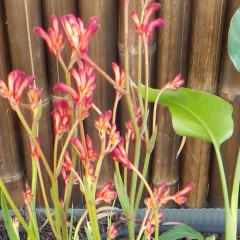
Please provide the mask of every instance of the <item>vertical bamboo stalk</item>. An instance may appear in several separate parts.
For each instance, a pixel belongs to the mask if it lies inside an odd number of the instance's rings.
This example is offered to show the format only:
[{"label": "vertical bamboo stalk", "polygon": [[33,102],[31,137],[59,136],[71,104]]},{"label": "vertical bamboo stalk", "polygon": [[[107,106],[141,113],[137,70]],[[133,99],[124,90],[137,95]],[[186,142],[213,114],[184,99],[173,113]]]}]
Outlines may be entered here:
[{"label": "vertical bamboo stalk", "polygon": [[[233,15],[239,6],[240,2],[239,0],[235,0],[227,2],[227,9],[224,28],[224,39],[220,77],[220,81],[218,91],[218,95],[230,102],[233,106],[234,133],[232,137],[221,145],[221,152],[224,163],[225,172],[227,180],[228,190],[229,194],[231,194],[234,175],[238,151],[239,146],[240,142],[239,136],[240,132],[239,116],[240,108],[239,93],[240,85],[240,74],[235,69],[229,57],[227,49],[228,33],[230,22]],[[210,180],[209,197],[211,204],[215,207],[223,207],[224,203],[221,189],[219,172],[216,157],[215,159],[215,155],[212,162]]]},{"label": "vertical bamboo stalk", "polygon": [[[188,43],[190,31],[189,27],[190,23],[191,5],[191,1],[182,1],[176,0],[168,1],[161,1],[162,5],[160,15],[165,21],[165,25],[158,30],[157,41],[156,66],[156,71],[155,88],[160,89],[168,82],[174,78],[178,73],[182,74],[185,80],[187,77]],[[152,179],[154,185],[158,185],[162,182],[166,182],[170,188],[172,193],[176,191],[178,187],[179,177],[179,170],[180,160],[175,158],[180,144],[180,138],[173,132],[171,117],[166,108],[159,107],[157,116],[158,132],[153,158]]]},{"label": "vertical bamboo stalk", "polygon": [[[50,114],[50,106],[47,82],[46,65],[45,56],[43,53],[43,44],[38,37],[33,32],[33,28],[36,26],[41,25],[41,1],[37,0],[30,1],[30,0],[17,1],[13,0],[6,1],[6,9],[7,23],[9,38],[9,44],[13,70],[14,69],[20,69],[30,75],[36,76],[36,84],[38,87],[43,89],[42,95],[43,103],[43,108],[42,117],[40,123],[40,137],[41,145],[50,165],[51,165],[52,151],[52,132]],[[31,160],[29,148],[29,140],[23,128],[20,129],[22,142],[20,142],[24,156],[24,162],[27,175],[27,179],[30,185],[31,179]],[[22,102],[22,106],[24,110],[25,116],[28,120],[31,124],[31,114],[27,104],[28,103],[27,96],[25,96]],[[44,171],[43,175],[46,188],[48,188],[49,181]],[[40,191],[36,191],[38,192],[37,198],[40,205],[42,204],[41,195]],[[49,198],[51,194],[48,192]]]},{"label": "vertical bamboo stalk", "polygon": [[[17,205],[19,207],[23,206],[23,199],[19,198],[23,189],[23,167],[20,160],[21,158],[20,152],[17,143],[17,135],[15,134],[16,130],[14,114],[9,104],[5,99],[1,98],[0,101],[0,107],[1,111],[5,114],[0,117],[0,176],[1,180],[5,183],[10,194],[14,201]],[[9,56],[9,51],[7,37],[6,24],[7,22],[5,12],[5,6],[3,2],[0,2],[0,79],[5,80],[7,79],[7,75],[10,70],[11,62]]]},{"label": "vertical bamboo stalk", "polygon": [[[192,32],[190,48],[189,70],[188,75],[188,87],[212,93],[216,93],[217,88],[220,62],[220,58],[222,43],[222,31],[226,2],[225,0],[219,1],[212,1],[204,0],[202,1],[193,1],[192,22]],[[189,207],[200,207],[205,203],[207,195],[208,185],[209,163],[210,160],[211,144],[201,140],[193,139],[187,139],[183,153],[182,166],[182,175],[181,184],[183,186],[192,181],[195,181],[196,187],[191,193],[188,200]]]},{"label": "vertical bamboo stalk", "polygon": [[[62,16],[69,14],[77,15],[77,1],[75,0],[69,0],[71,1],[63,0],[43,0],[42,2],[43,14],[43,18],[44,28],[47,29],[51,26],[51,22],[50,19],[52,15],[55,15],[60,18]],[[50,92],[52,95],[56,95],[56,93],[52,93],[52,89],[53,87],[57,82],[64,81],[65,77],[65,74],[61,66],[56,59],[56,57],[47,51],[48,68],[48,72],[49,84]],[[60,53],[66,65],[69,63],[71,51],[70,48],[66,42],[64,50]]]},{"label": "vertical bamboo stalk", "polygon": [[[134,23],[131,17],[132,11],[136,11],[137,15],[141,18],[141,12],[143,5],[143,1],[135,0],[131,0],[129,3],[129,7],[128,14],[129,12],[128,21],[128,32],[129,40],[128,38],[129,56],[129,75],[134,82],[137,82],[138,76],[138,43],[139,35],[135,29]],[[119,60],[120,64],[123,69],[124,67],[124,39],[125,35],[124,22],[124,1],[119,1],[119,27],[118,38]],[[155,30],[149,42],[149,48],[148,46],[149,54],[149,86],[153,86],[154,78],[155,55],[156,45],[156,33]],[[119,124],[121,131],[121,135],[125,137],[126,131],[125,123],[131,118],[127,110],[127,105],[125,99],[123,98],[120,103],[119,112]],[[145,153],[146,153],[145,144],[142,142],[141,149],[139,165],[139,170],[142,171],[144,163]],[[129,150],[129,158],[133,163],[134,157],[134,152],[135,144],[130,141]],[[132,176],[132,172],[129,172],[128,177],[128,189],[130,189]],[[142,69],[144,69],[144,52],[142,49],[142,65]],[[144,78],[145,72],[142,72],[142,82]],[[149,170],[146,177],[148,179]],[[146,194],[144,191],[143,198]]]},{"label": "vertical bamboo stalk", "polygon": [[[110,0],[80,0],[79,3],[79,14],[86,24],[91,16],[97,16],[100,27],[98,31],[94,36],[90,43],[89,52],[89,56],[103,69],[110,75],[113,77],[113,71],[111,67],[111,62],[117,62],[117,45],[118,11],[118,2]],[[103,113],[113,107],[114,93],[113,87],[107,83],[105,79],[98,75],[97,76],[96,82],[97,84],[97,88],[94,95],[94,104],[100,108]],[[98,187],[103,186],[109,179],[113,179],[114,167],[112,159],[109,157],[103,161],[103,163],[100,174],[99,178]],[[94,127],[94,120],[98,117],[97,113],[92,111],[85,124],[86,128],[86,132],[91,136],[94,142],[94,147],[100,151],[100,143],[98,133]]]},{"label": "vertical bamboo stalk", "polygon": [[[44,29],[48,29],[51,25],[51,21],[50,20],[52,15],[56,15],[59,18],[68,14],[77,15],[77,1],[73,0],[67,1],[69,0],[42,0],[43,16],[43,21]],[[53,92],[52,87],[58,82],[65,82],[65,74],[61,66],[54,55],[47,50],[46,58],[48,63],[47,70],[48,68],[48,83],[49,91],[51,95],[51,103],[54,98],[60,94],[57,92]],[[79,186],[73,186],[72,197],[71,201],[78,207],[82,203],[82,196],[79,192]],[[68,65],[70,58],[71,50],[67,43],[67,39],[65,39],[65,47],[61,53],[61,55],[66,65]],[[64,184],[61,177],[59,179],[59,192],[60,197],[64,197]],[[63,138],[59,144],[60,145],[64,143],[65,138]],[[39,38],[42,43],[44,41]],[[78,169],[78,166],[75,168]]]}]

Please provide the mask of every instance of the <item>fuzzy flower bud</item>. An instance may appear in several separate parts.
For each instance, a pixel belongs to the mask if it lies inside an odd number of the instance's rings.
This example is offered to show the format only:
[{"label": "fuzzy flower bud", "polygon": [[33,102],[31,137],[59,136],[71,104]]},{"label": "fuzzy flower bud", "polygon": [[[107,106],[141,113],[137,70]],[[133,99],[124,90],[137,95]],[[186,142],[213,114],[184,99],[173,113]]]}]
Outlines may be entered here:
[{"label": "fuzzy flower bud", "polygon": [[68,103],[66,100],[58,100],[54,101],[55,108],[53,112],[52,110],[52,116],[54,123],[54,129],[55,135],[59,135],[64,133],[69,129],[70,125],[70,111]]},{"label": "fuzzy flower bud", "polygon": [[184,83],[184,78],[183,80],[181,74],[178,74],[174,79],[166,84],[164,88],[167,89],[171,89],[169,90],[175,91],[179,89]]},{"label": "fuzzy flower bud", "polygon": [[112,180],[110,180],[101,188],[100,188],[96,194],[96,203],[100,202],[102,200],[110,204],[111,204],[114,199],[116,199],[117,196],[117,192],[112,190],[114,184]]},{"label": "fuzzy flower bud", "polygon": [[48,47],[49,51],[57,57],[61,56],[60,55],[60,52],[63,50],[64,46],[64,36],[62,31],[60,31],[59,27],[59,23],[58,18],[54,15],[52,15],[51,18],[52,28],[49,28],[47,33],[43,28],[39,27],[34,28],[34,32],[38,35],[44,39]]}]

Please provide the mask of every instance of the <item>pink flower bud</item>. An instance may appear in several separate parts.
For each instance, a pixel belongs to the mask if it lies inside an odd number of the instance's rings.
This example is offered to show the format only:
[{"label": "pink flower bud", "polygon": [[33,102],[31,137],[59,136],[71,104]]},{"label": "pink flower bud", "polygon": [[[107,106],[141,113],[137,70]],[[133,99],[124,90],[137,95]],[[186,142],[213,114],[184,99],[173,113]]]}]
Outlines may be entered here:
[{"label": "pink flower bud", "polygon": [[180,205],[186,202],[187,201],[187,197],[185,196],[184,195],[192,190],[195,186],[196,185],[192,182],[193,183],[190,183],[183,189],[179,191],[173,196],[171,197],[176,203]]},{"label": "pink flower bud", "polygon": [[76,18],[73,14],[68,14],[60,19],[61,24],[64,30],[70,45],[74,50],[80,54],[86,54],[88,50],[88,46],[91,38],[98,29],[99,25],[97,21],[97,17],[91,17],[85,29],[83,23],[80,18]]},{"label": "pink flower bud", "polygon": [[52,116],[54,123],[54,129],[55,135],[60,135],[64,133],[69,129],[70,125],[70,111],[68,103],[66,100],[55,100],[54,102],[55,108],[52,112]]},{"label": "pink flower bud", "polygon": [[31,76],[25,76],[25,73],[19,70],[14,70],[8,74],[8,88],[6,85],[4,81],[2,80],[0,80],[0,96],[1,96],[8,99],[13,105],[19,105],[20,102],[24,91],[28,86],[30,86],[35,79],[35,77]]},{"label": "pink flower bud", "polygon": [[178,74],[173,80],[169,82],[165,85],[165,89],[169,89],[173,91],[175,91],[179,89],[184,83],[184,78],[183,80],[181,74]]},{"label": "pink flower bud", "polygon": [[52,28],[49,28],[47,33],[43,28],[39,27],[34,28],[34,32],[44,39],[47,45],[50,52],[56,56],[59,57],[61,51],[63,50],[64,46],[64,38],[63,33],[59,28],[59,23],[58,18],[54,15],[52,15],[51,18]]},{"label": "pink flower bud", "polygon": [[158,3],[151,3],[153,4],[148,4],[144,11],[143,20],[141,23],[140,21],[136,13],[137,12],[132,12],[132,18],[135,24],[135,28],[138,33],[139,31],[139,34],[146,37],[147,41],[151,38],[154,28],[163,26],[165,22],[164,21],[163,19],[159,18],[156,19],[150,22],[149,21],[150,19],[160,7],[161,5]]},{"label": "pink flower bud", "polygon": [[121,140],[117,146],[117,148],[116,146],[112,152],[112,156],[113,160],[117,161],[125,166],[125,167],[130,168],[132,167],[132,165],[129,159],[128,160],[128,155],[125,150],[123,143],[123,138],[121,138]]}]

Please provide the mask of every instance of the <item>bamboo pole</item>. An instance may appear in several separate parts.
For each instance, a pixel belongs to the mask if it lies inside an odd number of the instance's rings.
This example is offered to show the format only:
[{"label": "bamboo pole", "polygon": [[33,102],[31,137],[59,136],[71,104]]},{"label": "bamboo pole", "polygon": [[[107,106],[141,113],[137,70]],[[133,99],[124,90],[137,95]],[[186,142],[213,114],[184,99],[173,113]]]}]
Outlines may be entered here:
[{"label": "bamboo pole", "polygon": [[[18,144],[17,143],[18,139],[16,133],[16,120],[9,104],[5,99],[1,98],[0,101],[0,107],[1,111],[5,114],[0,117],[0,177],[6,185],[9,192],[12,198],[18,207],[24,206],[23,199],[19,198],[19,196],[23,190],[23,167],[21,163],[21,157]],[[9,56],[7,36],[6,22],[5,7],[3,2],[0,2],[0,79],[5,80],[7,79],[7,76],[10,70],[11,62]]]},{"label": "bamboo pole", "polygon": [[[193,1],[192,18],[192,33],[190,47],[189,69],[188,74],[188,87],[211,93],[216,93],[219,75],[220,59],[222,44],[222,31],[226,2],[225,0],[221,1],[212,1],[205,0],[201,1]],[[196,186],[189,196],[188,201],[188,205],[192,207],[201,207],[206,201],[208,186],[209,162],[210,160],[211,144],[202,140],[192,139],[187,139],[183,153],[181,177],[181,185],[183,186],[192,181],[195,182]]]},{"label": "bamboo pole", "polygon": [[[226,18],[224,28],[224,38],[221,69],[220,76],[220,81],[218,91],[218,95],[233,105],[234,132],[232,137],[221,145],[221,152],[224,163],[225,171],[226,175],[229,194],[231,194],[234,174],[240,141],[239,137],[240,131],[239,117],[240,107],[239,95],[240,83],[240,74],[236,70],[230,60],[227,49],[228,33],[230,22],[232,17],[234,13],[238,8],[240,4],[239,0],[228,1],[227,5]],[[222,190],[221,189],[219,173],[217,163],[215,156],[213,158],[211,169],[210,182],[209,195],[210,203],[215,207],[223,207],[224,203],[223,202]]]},{"label": "bamboo pole", "polygon": [[[42,0],[43,17],[43,21],[44,29],[48,29],[51,25],[51,21],[50,20],[52,15],[56,15],[59,18],[68,14],[72,14],[76,16],[77,14],[77,1],[73,0],[68,1],[66,0]],[[57,92],[53,92],[52,87],[58,82],[65,82],[65,74],[60,64],[57,60],[56,57],[47,50],[46,57],[48,64],[48,83],[49,91],[51,95],[51,106],[52,104],[52,100],[58,97],[62,95]],[[75,206],[80,206],[83,200],[81,195],[79,191],[79,186],[73,186],[72,196],[71,201]],[[70,58],[71,50],[67,43],[67,39],[65,39],[65,47],[61,53],[61,55],[66,65],[68,65]],[[59,194],[62,199],[64,195],[64,183],[61,177],[59,179]],[[61,146],[64,144],[65,138],[63,137],[59,144]],[[79,169],[79,173],[81,170],[78,165],[75,169]],[[40,40],[42,43],[43,41],[41,38]]]},{"label": "bamboo pole", "polygon": [[[118,62],[117,43],[118,13],[118,1],[106,0],[80,0],[79,3],[79,15],[83,20],[86,25],[91,16],[97,16],[100,28],[91,40],[89,48],[89,56],[103,69],[111,76],[113,77],[113,71],[111,65],[112,62]],[[112,109],[114,100],[114,90],[112,86],[108,84],[104,78],[97,74],[96,82],[97,86],[94,96],[94,103],[103,113],[110,109]],[[103,162],[99,178],[98,187],[102,187],[109,179],[113,179],[114,167],[113,161],[109,155]],[[85,124],[86,128],[86,132],[91,136],[94,142],[94,146],[99,152],[100,148],[100,142],[98,133],[94,127],[94,120],[97,119],[98,115],[96,112],[92,111],[90,115],[86,120]]]},{"label": "bamboo pole", "polygon": [[[165,20],[165,25],[158,30],[157,41],[156,66],[156,71],[155,88],[161,88],[168,82],[174,78],[178,73],[182,74],[183,78],[187,80],[188,43],[189,39],[190,29],[191,1],[182,1],[176,0],[168,1],[161,1],[162,6],[160,12],[160,17]],[[159,107],[157,115],[158,133],[153,157],[152,180],[154,185],[158,185],[162,182],[166,182],[170,188],[172,193],[177,192],[180,175],[179,175],[180,157],[176,158],[177,151],[180,145],[180,138],[174,134],[170,113],[165,108]]]},{"label": "bamboo pole", "polygon": [[[41,145],[51,166],[52,150],[52,132],[50,114],[50,106],[47,82],[46,65],[45,57],[43,49],[43,42],[33,32],[33,28],[36,26],[41,25],[41,1],[37,0],[30,1],[26,0],[20,1],[10,0],[6,2],[6,7],[7,25],[9,37],[9,45],[13,69],[20,69],[28,75],[32,75],[36,76],[36,84],[38,87],[43,89],[42,95],[43,103],[43,108],[42,117],[40,123],[40,135]],[[24,162],[29,185],[31,181],[31,161],[29,147],[29,140],[23,128],[20,128],[21,137],[21,141],[20,143],[24,157]],[[28,101],[25,95],[21,105],[24,110],[25,116],[30,124],[31,114],[27,106]],[[39,205],[42,205],[41,191],[37,191],[37,200]],[[48,188],[49,181],[45,173],[43,172],[45,186]],[[48,195],[50,199],[50,194],[48,191]]]},{"label": "bamboo pole", "polygon": [[[75,0],[69,0],[71,1],[63,0],[43,0],[42,2],[43,14],[43,21],[44,27],[46,30],[51,26],[51,22],[50,19],[52,15],[56,15],[59,19],[62,16],[69,14],[77,15],[77,1]],[[52,89],[53,87],[57,82],[64,81],[65,77],[65,74],[61,66],[56,59],[56,57],[47,51],[48,69],[49,88],[52,95],[57,95],[57,93],[52,93]],[[60,53],[66,65],[69,63],[71,51],[70,48],[66,42],[64,50]],[[66,38],[65,41],[67,42]]]},{"label": "bamboo pole", "polygon": [[[129,50],[128,54],[129,60],[129,75],[134,82],[137,83],[138,75],[138,43],[139,35],[135,29],[134,23],[131,17],[132,11],[136,11],[137,15],[141,18],[141,12],[142,6],[143,1],[135,0],[131,0],[129,3],[129,7],[128,14],[129,12],[128,21],[128,37],[129,35],[128,44]],[[124,1],[119,1],[119,21],[118,42],[119,60],[120,66],[124,69],[124,34],[125,30],[124,27]],[[153,87],[154,79],[155,54],[156,48],[156,33],[155,30],[149,42],[149,86]],[[125,99],[123,98],[120,103],[119,112],[119,125],[121,130],[121,134],[124,138],[126,133],[126,128],[125,123],[131,118],[127,110],[127,105]],[[146,152],[145,145],[146,144],[142,143],[139,164],[139,170],[142,171],[144,163],[145,154]],[[129,149],[129,158],[133,163],[134,159],[134,150],[135,144],[132,142],[130,142]],[[127,178],[128,180],[128,184],[127,188],[130,190],[132,175],[130,171]],[[144,69],[144,52],[142,49],[142,69]],[[150,163],[148,172],[146,178],[149,182],[149,175],[151,167]],[[146,197],[147,193],[144,190],[142,197],[142,201]],[[142,81],[144,81],[144,72],[142,72]],[[151,108],[150,110],[149,116],[151,116]]]}]

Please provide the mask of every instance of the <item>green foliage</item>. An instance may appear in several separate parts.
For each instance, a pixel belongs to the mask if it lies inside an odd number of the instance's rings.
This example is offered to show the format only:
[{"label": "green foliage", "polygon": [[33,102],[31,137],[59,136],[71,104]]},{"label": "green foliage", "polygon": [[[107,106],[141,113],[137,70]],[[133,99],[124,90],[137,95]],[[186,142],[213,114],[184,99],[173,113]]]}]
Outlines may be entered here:
[{"label": "green foliage", "polygon": [[190,227],[184,224],[179,225],[175,226],[168,231],[162,234],[158,239],[161,240],[170,240],[168,239],[175,240],[180,239],[186,237],[193,239],[202,240],[204,239],[202,235],[201,234]]},{"label": "green foliage", "polygon": [[88,221],[86,226],[84,226],[84,227],[88,240],[93,240],[94,239],[92,234],[92,230],[91,226],[89,222]]},{"label": "green foliage", "polygon": [[[193,90],[185,88],[181,88],[176,91],[165,90],[160,96],[159,103],[163,105],[168,107],[171,113],[172,117],[173,127],[178,135],[183,136],[198,138],[213,142],[213,138],[219,145],[231,136],[233,131],[233,126],[232,113],[233,109],[231,105],[222,99],[218,97],[201,91]],[[149,88],[149,101],[154,102],[158,94],[159,90]]]},{"label": "green foliage", "polygon": [[114,174],[114,181],[117,193],[118,193],[118,197],[121,205],[124,212],[127,216],[132,216],[133,212],[132,207],[131,209],[129,198],[123,185],[121,181],[120,183],[117,178],[117,176],[118,175]]},{"label": "green foliage", "polygon": [[206,237],[205,240],[215,240],[216,239],[215,235],[213,235]]},{"label": "green foliage", "polygon": [[9,212],[6,202],[6,201],[2,192],[1,193],[1,204],[3,216],[5,223],[5,224],[9,238],[11,240],[19,240],[19,237],[17,229],[13,227],[12,219]]},{"label": "green foliage", "polygon": [[238,72],[239,70],[240,72],[240,34],[239,36],[240,28],[240,9],[238,9],[235,13],[231,21],[229,30],[228,39],[228,50],[230,58]]}]

